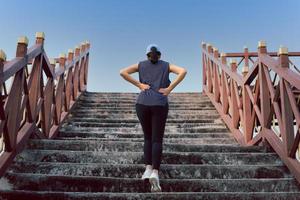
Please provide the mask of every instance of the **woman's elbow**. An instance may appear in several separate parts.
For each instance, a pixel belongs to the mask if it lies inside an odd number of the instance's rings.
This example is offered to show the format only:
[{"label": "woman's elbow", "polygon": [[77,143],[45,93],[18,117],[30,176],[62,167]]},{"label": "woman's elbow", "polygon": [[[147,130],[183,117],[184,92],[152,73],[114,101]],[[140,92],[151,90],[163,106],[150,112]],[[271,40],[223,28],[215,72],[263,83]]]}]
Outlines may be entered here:
[{"label": "woman's elbow", "polygon": [[124,69],[122,69],[119,71],[120,75],[120,76],[124,77],[125,73]]},{"label": "woman's elbow", "polygon": [[187,70],[184,68],[183,67],[182,74],[186,75],[187,74]]}]

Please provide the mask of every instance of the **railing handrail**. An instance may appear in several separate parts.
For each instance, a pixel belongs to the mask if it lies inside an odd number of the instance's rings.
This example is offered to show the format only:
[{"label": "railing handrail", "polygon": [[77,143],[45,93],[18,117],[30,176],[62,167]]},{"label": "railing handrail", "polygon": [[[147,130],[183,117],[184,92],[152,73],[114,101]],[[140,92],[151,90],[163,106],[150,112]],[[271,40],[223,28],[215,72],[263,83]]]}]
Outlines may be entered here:
[{"label": "railing handrail", "polygon": [[[217,48],[213,48],[211,44],[202,43],[203,81],[203,92],[209,97],[227,126],[237,140],[242,145],[255,145],[261,142],[268,142],[273,148],[295,176],[300,183],[300,87],[300,74],[297,67],[293,64],[296,71],[293,71],[290,67],[291,62],[290,58],[296,56],[300,56],[300,52],[290,52],[284,47],[280,47],[279,52],[267,52],[266,43],[261,40],[258,47],[258,52],[248,52],[248,48],[244,48],[244,52],[240,53],[219,53]],[[227,61],[228,57],[235,58],[241,58],[238,64],[236,60],[232,60],[228,66]],[[240,73],[238,69],[242,62],[244,64]],[[250,58],[256,58],[255,61]]]},{"label": "railing handrail", "polygon": [[[17,44],[16,57],[9,61],[6,61],[6,56],[3,50],[0,50],[0,94],[1,98],[0,105],[0,146],[5,148],[0,148],[0,177],[3,175],[15,156],[23,149],[27,142],[29,137],[32,136],[39,138],[55,138],[62,123],[75,104],[79,97],[86,89],[87,82],[90,42],[81,43],[81,45],[69,50],[67,55],[61,54],[59,58],[49,59],[44,49],[44,44],[45,36],[43,32],[38,32],[36,35],[36,40],[34,45],[28,48],[28,41],[27,37],[20,37]],[[13,76],[10,91],[6,90],[6,82]],[[28,65],[32,65],[29,73]]]}]

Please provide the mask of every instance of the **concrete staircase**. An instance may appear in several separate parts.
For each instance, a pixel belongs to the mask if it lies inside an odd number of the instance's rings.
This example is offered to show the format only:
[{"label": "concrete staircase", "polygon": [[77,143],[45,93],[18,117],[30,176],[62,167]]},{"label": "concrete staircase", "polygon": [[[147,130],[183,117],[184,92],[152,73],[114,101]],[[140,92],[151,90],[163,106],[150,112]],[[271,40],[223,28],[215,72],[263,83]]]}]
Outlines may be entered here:
[{"label": "concrete staircase", "polygon": [[24,200],[47,199],[137,199],[145,199],[205,199],[209,200],[244,199],[278,200],[283,199],[300,199],[300,186],[276,154],[270,148],[260,146],[250,147],[240,147],[231,136],[207,97],[199,93],[170,93],[169,98],[169,114],[165,133],[160,178],[163,193],[150,193],[150,184],[139,179],[144,171],[143,156],[143,133],[135,112],[135,101],[138,93],[96,93],[86,92],[78,101],[75,108],[61,128],[58,139],[52,140],[31,139],[27,147],[16,159],[5,175],[0,181],[0,199],[20,199]]}]

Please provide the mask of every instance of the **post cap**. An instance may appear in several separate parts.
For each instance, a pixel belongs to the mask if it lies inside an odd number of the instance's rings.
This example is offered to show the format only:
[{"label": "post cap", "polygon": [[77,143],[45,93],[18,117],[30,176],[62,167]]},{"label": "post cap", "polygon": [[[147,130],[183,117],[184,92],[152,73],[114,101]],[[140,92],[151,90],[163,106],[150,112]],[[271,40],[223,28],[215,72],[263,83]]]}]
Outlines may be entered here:
[{"label": "post cap", "polygon": [[0,60],[6,61],[6,56],[5,52],[1,49],[0,50]]},{"label": "post cap", "polygon": [[226,53],[223,52],[219,55],[222,57],[226,57]]},{"label": "post cap", "polygon": [[22,36],[18,38],[18,43],[20,44],[24,44],[28,45],[28,41],[29,41],[27,37],[26,36]]},{"label": "post cap", "polygon": [[74,53],[73,49],[68,49],[68,53]]},{"label": "post cap", "polygon": [[62,54],[59,54],[59,58],[66,58],[66,55],[64,53],[60,53]]},{"label": "post cap", "polygon": [[281,45],[278,51],[278,55],[288,55],[288,48]]},{"label": "post cap", "polygon": [[258,46],[259,48],[262,47],[266,47],[266,42],[263,40],[262,40],[258,42]]},{"label": "post cap", "polygon": [[44,39],[45,37],[45,36],[44,32],[36,32],[35,37],[38,38]]},{"label": "post cap", "polygon": [[248,73],[249,69],[249,66],[243,66],[242,71],[242,73]]},{"label": "post cap", "polygon": [[236,64],[237,63],[236,59],[230,59],[230,64]]},{"label": "post cap", "polygon": [[52,58],[50,58],[49,61],[51,65],[56,65],[56,60]]}]

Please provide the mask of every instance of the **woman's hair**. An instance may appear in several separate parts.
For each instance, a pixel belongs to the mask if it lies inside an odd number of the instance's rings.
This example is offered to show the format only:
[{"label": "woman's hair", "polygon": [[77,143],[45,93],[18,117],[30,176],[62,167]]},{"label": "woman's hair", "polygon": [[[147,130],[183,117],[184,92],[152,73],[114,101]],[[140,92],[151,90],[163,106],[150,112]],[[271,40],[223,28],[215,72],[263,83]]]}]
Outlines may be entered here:
[{"label": "woman's hair", "polygon": [[148,59],[149,60],[153,63],[158,63],[156,62],[160,59],[161,53],[158,51],[151,51],[153,52],[149,52],[147,55]]}]

